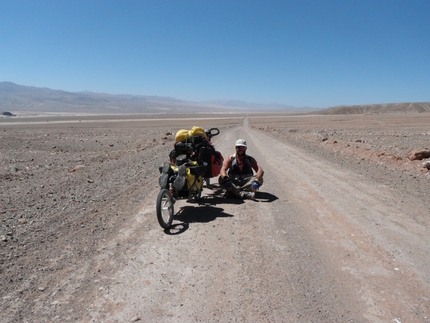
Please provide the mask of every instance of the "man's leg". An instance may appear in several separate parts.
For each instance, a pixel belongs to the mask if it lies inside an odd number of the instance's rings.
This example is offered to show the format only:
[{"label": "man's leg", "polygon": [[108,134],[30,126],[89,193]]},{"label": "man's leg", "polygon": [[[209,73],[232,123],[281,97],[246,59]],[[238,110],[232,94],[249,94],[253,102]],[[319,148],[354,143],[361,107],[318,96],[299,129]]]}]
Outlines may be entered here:
[{"label": "man's leg", "polygon": [[[241,186],[243,191],[251,192],[252,190],[252,184],[255,179],[256,181],[256,177],[254,176],[252,176],[245,179],[242,186]],[[263,179],[260,179],[259,184],[260,182],[260,186],[263,185]]]},{"label": "man's leg", "polygon": [[[241,198],[246,199],[250,199],[255,200],[256,196],[255,193],[256,192],[252,190],[252,184],[256,179],[255,175],[250,177],[246,178],[242,183],[241,190],[240,194]],[[262,178],[259,182],[261,186],[263,182]]]},{"label": "man's leg", "polygon": [[232,194],[236,197],[238,198],[242,198],[241,191],[242,191],[241,187],[238,186],[233,183],[231,190]]},{"label": "man's leg", "polygon": [[254,177],[250,177],[242,180],[233,180],[233,184],[235,188],[233,194],[237,197],[243,199],[255,199],[255,195],[251,190],[252,178]]},{"label": "man's leg", "polygon": [[[232,184],[231,188],[225,190],[228,192],[231,192],[231,194],[238,198],[243,198],[240,193],[242,189],[241,188],[241,187],[237,185],[237,183],[232,181]],[[218,182],[222,188],[225,181],[220,175],[218,178]]]}]

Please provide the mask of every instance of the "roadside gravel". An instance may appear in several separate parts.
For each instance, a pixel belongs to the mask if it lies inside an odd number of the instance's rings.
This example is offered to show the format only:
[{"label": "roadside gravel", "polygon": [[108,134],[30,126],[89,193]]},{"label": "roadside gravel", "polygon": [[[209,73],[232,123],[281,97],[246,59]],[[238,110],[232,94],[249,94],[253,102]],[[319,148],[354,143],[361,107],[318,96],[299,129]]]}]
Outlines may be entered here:
[{"label": "roadside gravel", "polygon": [[[430,196],[429,191],[430,173],[428,169],[423,166],[423,162],[430,159],[418,160],[409,160],[409,156],[413,151],[422,149],[430,151],[430,131],[428,127],[430,116],[426,114],[402,114],[398,115],[382,115],[328,116],[278,117],[274,119],[270,117],[253,121],[253,128],[262,131],[303,149],[318,158],[322,158],[347,169],[351,170],[372,179],[377,183],[383,184],[398,190],[401,197],[414,198],[430,205]],[[316,176],[325,170],[315,169]]]}]

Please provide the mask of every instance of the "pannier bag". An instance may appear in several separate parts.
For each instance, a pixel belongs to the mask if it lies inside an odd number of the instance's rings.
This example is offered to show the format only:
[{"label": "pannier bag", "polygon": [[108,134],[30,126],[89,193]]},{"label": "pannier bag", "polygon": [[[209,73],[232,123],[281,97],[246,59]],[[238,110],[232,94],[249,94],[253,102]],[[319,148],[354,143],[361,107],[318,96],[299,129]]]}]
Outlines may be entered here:
[{"label": "pannier bag", "polygon": [[198,153],[199,159],[201,163],[207,163],[208,165],[205,176],[206,178],[210,178],[218,176],[223,163],[224,159],[222,155],[219,151],[216,151],[214,147],[211,145],[207,145],[200,148]]},{"label": "pannier bag", "polygon": [[[198,165],[196,161],[192,162],[187,161],[186,166],[186,181],[187,185],[186,189],[190,191],[197,192],[202,190],[203,182],[203,177],[202,177],[205,173],[207,165]],[[176,165],[170,165],[171,173],[173,176],[178,173],[179,168],[180,164],[182,165],[181,161],[183,156],[179,156],[177,160],[178,161]]]},{"label": "pannier bag", "polygon": [[191,128],[193,129],[188,130],[182,129],[177,132],[175,138],[176,142],[189,142],[193,137],[197,137],[200,136],[206,139],[208,139],[207,135],[204,129],[200,127],[195,126]]},{"label": "pannier bag", "polygon": [[191,166],[187,167],[186,172],[187,186],[189,191],[200,191],[202,190],[203,182],[203,177],[201,177],[205,174],[207,165],[200,166],[198,165],[194,165],[196,166]]},{"label": "pannier bag", "polygon": [[172,164],[174,164],[178,155],[185,154],[191,156],[194,151],[200,165],[207,164],[206,172],[203,177],[208,178],[215,177],[219,175],[224,159],[220,152],[215,150],[214,146],[211,143],[206,132],[202,127],[194,126],[189,130],[181,129],[176,133],[175,140],[174,149],[169,156]]}]

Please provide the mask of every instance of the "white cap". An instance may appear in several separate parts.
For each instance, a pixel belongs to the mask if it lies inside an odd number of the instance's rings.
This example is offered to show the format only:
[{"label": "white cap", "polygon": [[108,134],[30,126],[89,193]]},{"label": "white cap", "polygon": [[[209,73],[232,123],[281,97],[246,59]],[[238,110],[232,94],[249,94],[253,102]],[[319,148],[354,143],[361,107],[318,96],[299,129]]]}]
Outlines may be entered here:
[{"label": "white cap", "polygon": [[236,142],[236,146],[242,146],[247,147],[247,145],[246,140],[242,139],[238,139]]}]

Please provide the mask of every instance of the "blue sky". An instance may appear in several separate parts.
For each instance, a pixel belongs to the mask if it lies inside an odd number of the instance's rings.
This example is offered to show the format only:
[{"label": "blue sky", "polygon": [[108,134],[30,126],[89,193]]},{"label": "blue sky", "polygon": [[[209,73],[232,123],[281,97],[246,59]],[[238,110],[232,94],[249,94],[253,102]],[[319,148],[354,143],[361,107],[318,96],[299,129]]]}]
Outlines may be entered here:
[{"label": "blue sky", "polygon": [[0,81],[10,81],[18,84],[71,91],[89,91],[116,94],[154,95],[194,101],[219,100],[240,100],[252,103],[272,103],[323,108],[341,105],[430,101],[430,0],[297,0],[293,1],[177,0],[84,1],[0,0]]}]

